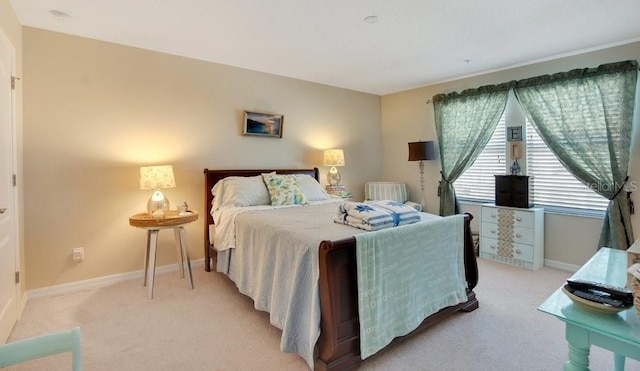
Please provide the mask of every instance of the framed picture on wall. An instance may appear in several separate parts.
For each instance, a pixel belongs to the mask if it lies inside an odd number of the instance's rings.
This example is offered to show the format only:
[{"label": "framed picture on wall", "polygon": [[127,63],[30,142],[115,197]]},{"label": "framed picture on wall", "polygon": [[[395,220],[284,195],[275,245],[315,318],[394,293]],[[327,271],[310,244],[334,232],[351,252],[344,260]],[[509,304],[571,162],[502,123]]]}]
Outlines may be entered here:
[{"label": "framed picture on wall", "polygon": [[282,138],[283,128],[283,115],[279,114],[259,113],[258,112],[244,111],[244,130],[243,135],[270,137]]}]

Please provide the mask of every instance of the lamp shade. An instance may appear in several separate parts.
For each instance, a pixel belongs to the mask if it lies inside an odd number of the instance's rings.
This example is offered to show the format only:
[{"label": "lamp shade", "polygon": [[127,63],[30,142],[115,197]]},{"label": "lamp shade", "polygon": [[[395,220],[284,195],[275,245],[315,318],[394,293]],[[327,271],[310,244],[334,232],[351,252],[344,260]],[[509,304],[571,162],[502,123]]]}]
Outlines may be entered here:
[{"label": "lamp shade", "polygon": [[140,190],[152,190],[170,188],[175,188],[176,186],[172,165],[163,165],[161,166],[148,166],[140,167]]},{"label": "lamp shade", "polygon": [[342,149],[331,149],[324,151],[324,166],[345,166],[344,154]]},{"label": "lamp shade", "polygon": [[435,156],[434,143],[433,141],[420,141],[418,142],[412,142],[408,143],[409,155],[408,160],[413,161],[432,160],[436,158]]}]

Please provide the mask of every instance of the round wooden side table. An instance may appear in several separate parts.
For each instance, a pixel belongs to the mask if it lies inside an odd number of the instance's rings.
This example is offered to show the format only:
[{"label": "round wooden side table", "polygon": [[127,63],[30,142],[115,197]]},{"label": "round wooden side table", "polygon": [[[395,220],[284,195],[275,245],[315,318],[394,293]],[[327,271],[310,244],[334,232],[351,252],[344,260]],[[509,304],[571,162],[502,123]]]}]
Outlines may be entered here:
[{"label": "round wooden side table", "polygon": [[134,215],[129,218],[129,224],[135,227],[147,230],[147,243],[145,252],[144,273],[144,280],[143,285],[146,286],[149,282],[148,293],[149,299],[153,299],[154,280],[156,261],[157,243],[159,231],[163,229],[173,229],[175,238],[177,252],[179,257],[180,275],[184,278],[185,263],[186,265],[190,289],[194,288],[189,254],[187,246],[186,234],[183,226],[198,219],[198,212],[192,210],[186,213],[179,213],[174,210],[167,212],[163,218],[158,218],[146,213],[142,213]]}]

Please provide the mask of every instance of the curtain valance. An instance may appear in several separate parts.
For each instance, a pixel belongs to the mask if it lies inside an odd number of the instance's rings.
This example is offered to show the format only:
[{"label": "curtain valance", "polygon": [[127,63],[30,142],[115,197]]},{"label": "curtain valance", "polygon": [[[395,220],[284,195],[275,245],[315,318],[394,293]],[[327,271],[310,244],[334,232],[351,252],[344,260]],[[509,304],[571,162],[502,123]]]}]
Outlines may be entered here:
[{"label": "curtain valance", "polygon": [[455,99],[484,94],[511,90],[515,88],[520,88],[569,79],[573,79],[612,73],[636,69],[638,69],[638,62],[634,59],[625,61],[603,64],[595,68],[574,69],[567,72],[562,72],[549,75],[543,75],[535,77],[518,80],[514,80],[498,84],[481,86],[477,88],[472,88],[466,89],[461,92],[455,92],[439,94],[432,97],[432,102],[444,102]]},{"label": "curtain valance", "polygon": [[440,94],[433,96],[432,101],[435,103],[443,103],[451,100],[470,97],[480,95],[512,90],[515,86],[516,82],[514,81],[493,85],[489,85],[483,86],[477,88],[473,88],[467,89],[461,92],[455,92],[443,94]]},{"label": "curtain valance", "polygon": [[617,73],[625,71],[633,70],[638,68],[638,61],[633,60],[604,64],[594,68],[573,69],[567,72],[562,72],[549,75],[545,75],[514,81],[515,85],[515,88],[521,88],[534,86],[544,84],[559,82],[565,80],[578,79],[592,77],[605,74]]}]

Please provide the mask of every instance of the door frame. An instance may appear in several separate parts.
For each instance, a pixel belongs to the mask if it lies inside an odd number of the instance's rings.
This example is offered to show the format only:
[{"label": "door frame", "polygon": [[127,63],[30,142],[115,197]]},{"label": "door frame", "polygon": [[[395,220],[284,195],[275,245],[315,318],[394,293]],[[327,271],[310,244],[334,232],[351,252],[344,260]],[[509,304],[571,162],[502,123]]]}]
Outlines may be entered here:
[{"label": "door frame", "polygon": [[[11,110],[10,125],[11,157],[11,174],[17,178],[18,162],[17,120],[17,100],[16,95],[19,79],[16,75],[16,50],[15,46],[11,41],[2,27],[0,27],[0,41],[7,45],[10,51],[10,70],[11,76],[16,77],[14,88],[10,88]],[[17,180],[11,188],[10,206],[13,210],[13,225],[14,263],[14,268],[16,272],[20,272],[20,282],[14,285],[16,301],[16,309],[17,319],[20,319],[26,302],[26,295],[22,295],[21,287],[25,279],[25,272],[20,271],[20,249],[21,243],[19,231],[20,231],[20,214]]]}]

